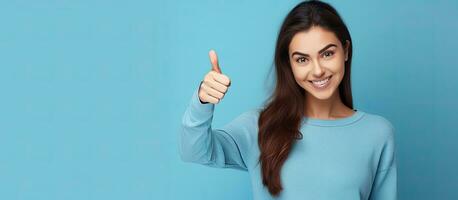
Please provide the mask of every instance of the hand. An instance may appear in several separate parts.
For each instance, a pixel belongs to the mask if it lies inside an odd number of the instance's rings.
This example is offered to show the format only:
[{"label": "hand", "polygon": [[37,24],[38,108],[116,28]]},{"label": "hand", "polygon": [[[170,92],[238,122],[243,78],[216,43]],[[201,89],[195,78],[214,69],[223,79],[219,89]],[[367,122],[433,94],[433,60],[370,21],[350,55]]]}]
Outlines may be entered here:
[{"label": "hand", "polygon": [[199,98],[202,103],[211,103],[215,104],[219,103],[224,96],[228,89],[231,83],[229,77],[223,74],[222,73],[218,63],[218,59],[215,50],[210,50],[209,55],[212,67],[210,71],[205,76],[200,86],[198,94]]}]

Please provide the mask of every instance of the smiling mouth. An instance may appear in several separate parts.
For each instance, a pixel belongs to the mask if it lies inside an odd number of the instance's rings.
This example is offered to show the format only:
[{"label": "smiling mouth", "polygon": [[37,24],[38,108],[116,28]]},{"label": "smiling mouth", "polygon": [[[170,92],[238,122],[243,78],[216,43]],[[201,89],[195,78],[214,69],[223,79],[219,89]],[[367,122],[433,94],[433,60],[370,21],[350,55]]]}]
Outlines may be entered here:
[{"label": "smiling mouth", "polygon": [[331,75],[323,79],[319,80],[312,80],[314,81],[309,80],[309,82],[314,83],[320,83],[321,82],[322,83],[326,81],[330,81],[328,80],[333,76]]},{"label": "smiling mouth", "polygon": [[332,77],[332,75],[328,76],[327,78],[320,80],[313,81],[309,81],[314,87],[318,89],[322,89],[326,87],[328,84],[329,86],[330,80]]}]

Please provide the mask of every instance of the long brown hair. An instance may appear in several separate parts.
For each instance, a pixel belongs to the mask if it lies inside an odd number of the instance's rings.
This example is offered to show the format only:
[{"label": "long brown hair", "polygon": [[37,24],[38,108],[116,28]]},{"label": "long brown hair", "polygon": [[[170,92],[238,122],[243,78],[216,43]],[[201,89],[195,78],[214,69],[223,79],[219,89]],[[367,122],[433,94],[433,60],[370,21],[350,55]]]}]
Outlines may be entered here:
[{"label": "long brown hair", "polygon": [[296,139],[301,139],[303,134],[299,131],[304,112],[304,107],[305,91],[295,81],[289,60],[288,50],[290,42],[295,34],[302,31],[306,31],[313,26],[319,26],[334,33],[341,43],[345,44],[346,40],[350,41],[350,45],[348,48],[348,59],[345,63],[345,73],[342,81],[338,88],[343,103],[353,109],[350,80],[350,74],[352,55],[352,41],[348,29],[338,13],[332,6],[326,3],[318,1],[306,1],[300,3],[291,10],[284,20],[279,32],[276,44],[274,60],[276,75],[276,81],[275,88],[272,93],[266,101],[263,109],[261,110],[258,122],[259,131],[258,140],[260,151],[259,161],[261,165],[262,177],[262,182],[273,196],[278,196],[282,189],[280,174],[281,168],[288,156]]}]

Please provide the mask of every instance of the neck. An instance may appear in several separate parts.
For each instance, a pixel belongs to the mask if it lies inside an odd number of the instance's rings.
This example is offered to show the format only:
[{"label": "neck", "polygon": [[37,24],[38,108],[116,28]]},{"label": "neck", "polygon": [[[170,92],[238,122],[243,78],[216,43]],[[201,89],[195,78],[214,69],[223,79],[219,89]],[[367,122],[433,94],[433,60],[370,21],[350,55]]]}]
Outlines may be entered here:
[{"label": "neck", "polygon": [[322,100],[323,99],[318,99],[311,94],[307,93],[305,100],[305,116],[310,118],[325,119],[336,119],[350,116],[355,112],[351,108],[347,107],[341,100],[339,92],[336,90],[330,98]]}]

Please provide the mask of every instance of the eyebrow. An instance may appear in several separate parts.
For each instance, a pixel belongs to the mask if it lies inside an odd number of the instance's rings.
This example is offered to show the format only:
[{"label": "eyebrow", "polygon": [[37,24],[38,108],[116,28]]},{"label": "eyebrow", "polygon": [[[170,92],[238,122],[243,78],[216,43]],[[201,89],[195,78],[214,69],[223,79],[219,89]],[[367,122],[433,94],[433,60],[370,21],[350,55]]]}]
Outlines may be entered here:
[{"label": "eyebrow", "polygon": [[[335,44],[331,44],[333,43],[329,44],[320,50],[319,51],[318,53],[320,54],[329,48],[333,46],[336,47],[338,46]],[[310,57],[308,56],[310,55],[296,51],[292,53],[291,57],[292,57],[297,54],[298,55],[306,56]]]}]

